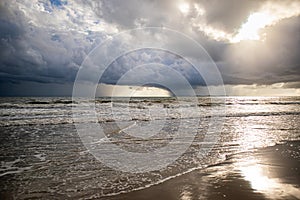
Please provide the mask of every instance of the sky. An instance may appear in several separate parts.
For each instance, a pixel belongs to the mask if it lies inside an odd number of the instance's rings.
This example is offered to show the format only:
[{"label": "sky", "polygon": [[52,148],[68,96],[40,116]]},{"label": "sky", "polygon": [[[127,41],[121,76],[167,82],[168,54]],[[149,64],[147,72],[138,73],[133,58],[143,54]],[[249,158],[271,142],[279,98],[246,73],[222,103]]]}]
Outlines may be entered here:
[{"label": "sky", "polygon": [[[155,38],[155,42],[165,44],[165,49],[142,49],[131,52],[127,52],[108,65],[99,82],[98,93],[106,93],[107,88],[119,84],[117,91],[125,87],[143,90],[139,86],[143,81],[149,83],[145,91],[159,92],[163,87],[156,89],[150,84],[164,79],[176,84],[176,72],[186,79],[199,95],[206,94],[205,87],[214,88],[225,87],[227,95],[287,96],[300,95],[300,0],[274,0],[163,0],[14,0],[0,0],[0,86],[1,96],[68,96],[72,95],[73,84],[84,60],[89,57],[92,50],[118,34],[122,34],[122,38],[108,51],[114,52],[124,44],[141,43],[150,37]],[[177,31],[200,44],[211,58],[221,75],[224,82],[206,82],[204,77],[195,70],[192,63],[196,63],[200,65],[205,75],[213,79],[212,64],[203,60],[195,48],[187,45],[174,37],[142,30],[146,27],[159,27]],[[175,75],[166,70],[146,64],[157,63],[176,71]],[[185,57],[168,50],[177,48],[186,53]],[[139,35],[131,35],[125,31],[140,28]],[[137,66],[145,66],[138,69],[138,75],[128,73]]]}]

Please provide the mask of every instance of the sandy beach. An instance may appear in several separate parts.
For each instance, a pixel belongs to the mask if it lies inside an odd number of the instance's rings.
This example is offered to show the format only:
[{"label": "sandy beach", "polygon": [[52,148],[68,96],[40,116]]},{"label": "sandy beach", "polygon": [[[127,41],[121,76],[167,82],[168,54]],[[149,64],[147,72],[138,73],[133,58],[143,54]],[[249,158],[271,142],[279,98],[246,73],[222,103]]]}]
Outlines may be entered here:
[{"label": "sandy beach", "polygon": [[293,141],[261,149],[251,152],[246,152],[230,156],[228,156],[225,162],[211,166],[202,170],[196,170],[187,174],[180,176],[149,188],[115,196],[104,199],[119,200],[124,199],[128,200],[137,199],[143,200],[158,199],[175,200],[180,199],[184,200],[197,199],[227,199],[234,200],[243,199],[248,200],[257,199],[300,199],[300,173],[299,169],[300,163],[300,141]]}]

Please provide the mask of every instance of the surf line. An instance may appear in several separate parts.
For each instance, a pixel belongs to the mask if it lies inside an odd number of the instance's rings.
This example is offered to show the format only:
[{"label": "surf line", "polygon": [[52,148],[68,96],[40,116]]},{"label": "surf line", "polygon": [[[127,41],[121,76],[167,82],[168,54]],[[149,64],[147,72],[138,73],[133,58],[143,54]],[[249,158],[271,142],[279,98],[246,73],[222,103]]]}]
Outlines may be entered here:
[{"label": "surf line", "polygon": [[120,133],[125,131],[137,125],[135,121],[134,123],[124,127],[125,128],[120,129],[117,133]]}]

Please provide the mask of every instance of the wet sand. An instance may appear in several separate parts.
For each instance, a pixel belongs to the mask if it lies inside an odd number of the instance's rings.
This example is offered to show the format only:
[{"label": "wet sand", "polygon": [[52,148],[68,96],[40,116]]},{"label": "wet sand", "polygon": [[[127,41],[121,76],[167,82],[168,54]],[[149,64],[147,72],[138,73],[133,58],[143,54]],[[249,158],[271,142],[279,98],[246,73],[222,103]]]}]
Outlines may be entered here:
[{"label": "wet sand", "polygon": [[228,156],[224,162],[201,170],[196,170],[184,175],[175,178],[154,186],[141,190],[106,198],[105,199],[117,200],[121,199],[130,200],[134,199],[145,200],[155,199],[174,200],[180,199],[184,200],[195,199],[214,199],[212,200],[224,199],[237,200],[242,199],[246,200],[257,199],[300,199],[300,141],[293,141],[261,149]]}]

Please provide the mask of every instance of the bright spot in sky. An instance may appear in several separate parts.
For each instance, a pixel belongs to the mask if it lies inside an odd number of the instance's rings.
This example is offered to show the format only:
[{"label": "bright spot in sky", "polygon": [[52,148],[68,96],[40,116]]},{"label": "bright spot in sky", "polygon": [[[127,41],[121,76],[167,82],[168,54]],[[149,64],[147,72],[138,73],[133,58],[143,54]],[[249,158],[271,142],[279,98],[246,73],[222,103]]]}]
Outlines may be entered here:
[{"label": "bright spot in sky", "polygon": [[198,25],[198,29],[203,32],[210,37],[211,37],[219,41],[220,40],[227,40],[231,42],[232,43],[236,43],[245,40],[261,40],[260,33],[261,29],[265,28],[266,26],[271,25],[276,22],[277,19],[273,16],[267,13],[259,12],[257,12],[250,15],[245,23],[241,25],[240,29],[238,30],[237,34],[233,34],[227,33],[223,31],[212,27],[208,25]]},{"label": "bright spot in sky", "polygon": [[260,40],[259,30],[260,32],[260,30],[268,25],[272,24],[273,20],[274,20],[273,17],[265,13],[254,13],[250,15],[246,23],[244,23],[238,33],[232,40],[234,42],[238,42],[242,40]]},{"label": "bright spot in sky", "polygon": [[168,97],[172,96],[172,95],[168,90],[160,88],[147,86],[133,86],[121,85],[117,85],[99,84],[97,90],[96,96],[116,97]]},{"label": "bright spot in sky", "polygon": [[286,4],[266,3],[263,7],[262,5],[261,9],[256,12],[252,13],[244,24],[242,24],[237,34],[232,36],[232,37],[229,41],[234,43],[239,42],[243,40],[262,40],[260,31],[264,28],[268,26],[272,26],[276,24],[281,21],[281,20],[300,15],[300,3],[296,1],[290,4]]},{"label": "bright spot in sky", "polygon": [[187,14],[188,13],[190,9],[190,5],[189,4],[185,2],[181,2],[178,6],[179,10],[184,14]]},{"label": "bright spot in sky", "polygon": [[[265,27],[269,26],[273,26],[282,20],[300,15],[300,3],[297,1],[291,4],[270,3],[265,3],[261,8],[249,15],[243,24],[235,31],[231,32],[227,32],[221,29],[214,27],[210,24],[204,23],[200,20],[191,20],[193,25],[198,28],[198,30],[204,33],[209,37],[214,39],[218,41],[227,41],[231,43],[236,43],[247,40],[265,40],[261,36],[266,35],[261,32]],[[189,4],[184,3],[182,2],[179,6],[180,11],[183,13],[189,12]],[[200,16],[205,14],[205,10],[197,9],[196,4],[195,7]]]}]

